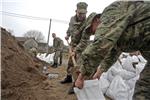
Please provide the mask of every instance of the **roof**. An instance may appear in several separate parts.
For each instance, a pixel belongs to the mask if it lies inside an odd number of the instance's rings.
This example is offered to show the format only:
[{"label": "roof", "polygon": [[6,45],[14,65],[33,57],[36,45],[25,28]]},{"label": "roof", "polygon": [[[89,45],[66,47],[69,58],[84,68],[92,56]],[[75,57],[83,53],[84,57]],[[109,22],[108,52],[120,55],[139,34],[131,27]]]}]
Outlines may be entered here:
[{"label": "roof", "polygon": [[41,46],[47,46],[47,43],[38,42],[38,45]]},{"label": "roof", "polygon": [[33,39],[36,40],[34,38],[24,37],[16,37],[16,40],[24,42],[29,39]]}]

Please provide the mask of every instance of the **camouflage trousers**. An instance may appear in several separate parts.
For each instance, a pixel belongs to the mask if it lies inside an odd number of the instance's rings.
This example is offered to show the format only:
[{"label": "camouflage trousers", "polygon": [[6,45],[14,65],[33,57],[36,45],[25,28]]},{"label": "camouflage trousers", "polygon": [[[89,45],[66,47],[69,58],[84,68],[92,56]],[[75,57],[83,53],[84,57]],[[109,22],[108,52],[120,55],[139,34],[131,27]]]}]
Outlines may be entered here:
[{"label": "camouflage trousers", "polygon": [[137,82],[135,88],[134,97],[133,95],[133,100],[150,100],[150,61],[148,61],[148,63],[142,72],[140,76],[140,78]]},{"label": "camouflage trousers", "polygon": [[56,51],[54,55],[54,63],[58,64],[62,64],[62,51]]},{"label": "camouflage trousers", "polygon": [[82,59],[81,58],[81,53],[77,53],[79,54],[76,54],[76,60],[77,66],[73,68],[72,73],[73,79],[76,80],[79,74],[81,63]]},{"label": "camouflage trousers", "polygon": [[81,54],[76,54],[75,59],[78,66],[75,67],[72,60],[72,57],[70,56],[68,61],[67,74],[71,74],[72,75],[74,80],[76,80],[77,76],[77,73],[76,73],[79,69],[79,68],[81,61]]},{"label": "camouflage trousers", "polygon": [[72,71],[74,66],[73,63],[71,56],[69,56],[67,68],[67,74],[71,74],[72,76]]}]

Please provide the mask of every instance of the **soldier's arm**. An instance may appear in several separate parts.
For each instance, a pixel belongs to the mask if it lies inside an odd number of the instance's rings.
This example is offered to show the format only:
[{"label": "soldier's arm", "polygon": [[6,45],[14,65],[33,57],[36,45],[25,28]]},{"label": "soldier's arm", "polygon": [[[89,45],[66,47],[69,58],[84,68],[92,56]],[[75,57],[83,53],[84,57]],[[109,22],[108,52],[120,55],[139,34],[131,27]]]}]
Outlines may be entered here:
[{"label": "soldier's arm", "polygon": [[69,38],[71,35],[71,33],[73,29],[74,21],[73,17],[72,16],[69,23],[69,27],[66,33]]},{"label": "soldier's arm", "polygon": [[82,34],[82,36],[80,42],[77,46],[75,50],[76,53],[81,52],[87,47],[89,39],[90,39],[90,33],[87,33],[86,30],[87,29],[85,29]]},{"label": "soldier's arm", "polygon": [[112,48],[112,49],[105,57],[101,62],[99,66],[99,68],[103,70],[103,71],[107,71],[109,68],[110,67],[117,61],[121,53],[120,49],[119,51],[118,48]]},{"label": "soldier's arm", "polygon": [[[133,16],[133,12],[134,8],[133,6],[127,6],[129,7],[125,9],[124,7],[126,7],[126,3],[122,4],[121,2],[116,2],[114,3],[105,9],[102,15],[101,20],[102,22],[100,26],[99,25],[96,31],[95,38],[95,39],[93,43],[86,48],[82,54],[82,58],[84,62],[83,63],[81,69],[81,73],[82,75],[86,75],[88,71],[89,67],[95,67],[95,69],[97,69],[97,65],[95,66],[93,62],[99,61],[99,65],[101,63],[103,59],[106,59],[105,56],[108,55],[109,51],[110,53],[112,49],[116,44],[116,43],[128,25],[130,21],[129,18],[130,20]],[[101,68],[107,69],[109,69],[104,66]]]}]

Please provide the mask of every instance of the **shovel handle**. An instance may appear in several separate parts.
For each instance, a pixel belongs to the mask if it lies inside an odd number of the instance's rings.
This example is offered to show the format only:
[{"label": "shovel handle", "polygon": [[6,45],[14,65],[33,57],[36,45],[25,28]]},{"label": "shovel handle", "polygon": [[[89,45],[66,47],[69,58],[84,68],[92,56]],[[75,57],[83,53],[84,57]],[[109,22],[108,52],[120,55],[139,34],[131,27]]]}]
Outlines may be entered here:
[{"label": "shovel handle", "polygon": [[[75,60],[74,56],[71,56],[73,63],[76,68],[77,64]],[[72,53],[72,49],[70,45],[68,39],[67,42],[69,46],[69,53],[71,54]]]}]

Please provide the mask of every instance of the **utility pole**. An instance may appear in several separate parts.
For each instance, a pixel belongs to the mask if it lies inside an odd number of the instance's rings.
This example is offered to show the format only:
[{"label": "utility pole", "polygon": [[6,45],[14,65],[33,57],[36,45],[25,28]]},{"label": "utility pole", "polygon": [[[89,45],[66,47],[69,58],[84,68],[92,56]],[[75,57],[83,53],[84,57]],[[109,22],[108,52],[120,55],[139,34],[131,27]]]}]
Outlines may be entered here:
[{"label": "utility pole", "polygon": [[47,46],[47,55],[48,53],[49,46],[48,43],[49,45],[49,40],[50,36],[49,38],[50,34],[51,26],[52,19],[50,17],[49,29],[48,33]]}]

